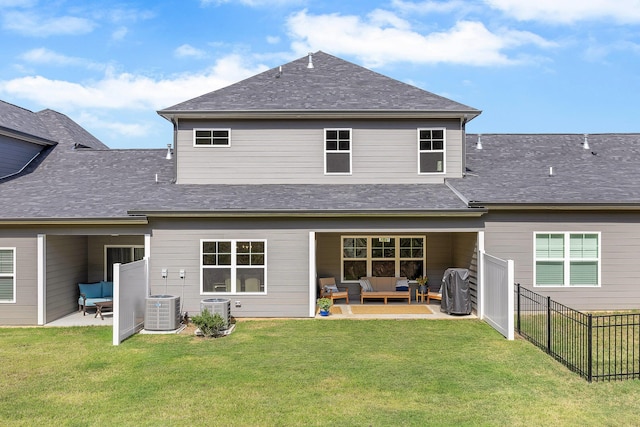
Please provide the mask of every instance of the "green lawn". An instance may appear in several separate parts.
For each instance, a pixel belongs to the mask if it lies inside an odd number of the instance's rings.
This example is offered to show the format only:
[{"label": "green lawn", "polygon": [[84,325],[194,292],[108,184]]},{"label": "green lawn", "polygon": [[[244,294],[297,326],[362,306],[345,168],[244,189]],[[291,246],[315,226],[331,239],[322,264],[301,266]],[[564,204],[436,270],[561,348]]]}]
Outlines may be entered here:
[{"label": "green lawn", "polygon": [[240,321],[232,335],[217,339],[202,339],[187,335],[137,335],[116,347],[111,345],[111,328],[102,327],[80,328],[0,328],[0,425],[72,425],[235,426],[342,425],[346,426],[437,425],[546,425],[637,425],[640,415],[640,381],[588,383],[524,340],[507,341],[483,322],[471,320],[440,321],[412,320],[402,321],[306,320]]}]

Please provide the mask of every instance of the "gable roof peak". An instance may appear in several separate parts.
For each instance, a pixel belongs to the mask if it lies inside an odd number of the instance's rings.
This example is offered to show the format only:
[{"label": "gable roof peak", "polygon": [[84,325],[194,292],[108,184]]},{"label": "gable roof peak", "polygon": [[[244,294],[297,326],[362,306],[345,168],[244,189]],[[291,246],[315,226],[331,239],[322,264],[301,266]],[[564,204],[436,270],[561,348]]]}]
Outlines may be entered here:
[{"label": "gable roof peak", "polygon": [[159,114],[166,118],[177,115],[192,116],[198,114],[214,113],[267,112],[370,112],[410,112],[443,113],[454,115],[468,114],[470,119],[481,113],[475,109],[394,79],[321,51],[317,51],[282,65],[263,72],[236,83],[159,111]]}]

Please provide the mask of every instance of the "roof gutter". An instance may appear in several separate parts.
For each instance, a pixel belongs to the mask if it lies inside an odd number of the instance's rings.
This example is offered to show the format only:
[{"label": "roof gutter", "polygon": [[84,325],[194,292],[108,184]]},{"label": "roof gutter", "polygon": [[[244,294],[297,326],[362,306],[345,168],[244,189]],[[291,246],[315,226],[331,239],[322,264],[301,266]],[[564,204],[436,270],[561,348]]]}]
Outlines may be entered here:
[{"label": "roof gutter", "polygon": [[469,208],[484,208],[489,211],[505,211],[509,210],[532,211],[608,211],[614,210],[629,211],[636,211],[640,210],[640,203],[553,203],[549,202],[533,203],[488,203],[476,201],[469,201]]},{"label": "roof gutter", "polygon": [[333,119],[340,118],[350,119],[357,118],[373,118],[378,119],[382,117],[392,119],[403,118],[407,119],[438,118],[464,118],[468,122],[482,113],[478,110],[360,110],[238,110],[220,111],[196,110],[192,111],[176,110],[161,110],[156,113],[170,121],[176,118],[201,119],[207,118],[224,119],[322,119],[329,118]]},{"label": "roof gutter", "polygon": [[128,213],[132,215],[144,215],[150,218],[154,217],[175,218],[267,218],[322,218],[337,217],[341,218],[350,217],[378,217],[409,218],[422,217],[426,218],[443,217],[479,217],[485,214],[488,210],[480,208],[468,209],[463,209],[421,211],[413,210],[396,210],[372,211],[350,210],[304,211],[264,210],[259,211],[233,210],[216,211],[204,210],[176,211],[166,211],[162,210],[152,211],[129,211]]},{"label": "roof gutter", "polygon": [[18,225],[87,225],[144,225],[148,224],[148,218],[141,216],[135,217],[107,218],[0,218],[0,226],[7,225],[13,226]]}]

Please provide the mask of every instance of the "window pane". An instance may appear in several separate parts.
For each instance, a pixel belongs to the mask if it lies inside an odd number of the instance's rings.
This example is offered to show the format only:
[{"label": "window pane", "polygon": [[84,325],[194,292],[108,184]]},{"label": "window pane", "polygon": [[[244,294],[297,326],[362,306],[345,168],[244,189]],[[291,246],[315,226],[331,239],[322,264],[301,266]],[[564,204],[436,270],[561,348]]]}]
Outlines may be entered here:
[{"label": "window pane", "polygon": [[231,252],[231,242],[227,241],[223,241],[225,242],[218,242],[218,251],[221,253],[225,253],[230,254]]},{"label": "window pane", "polygon": [[203,255],[203,265],[216,265],[216,256],[214,255]]},{"label": "window pane", "polygon": [[231,268],[204,268],[202,273],[203,275],[203,292],[231,292]]},{"label": "window pane", "polygon": [[211,131],[207,130],[196,130],[196,138],[207,138],[207,139],[211,137]]},{"label": "window pane", "polygon": [[350,173],[350,153],[326,153],[326,173]]},{"label": "window pane", "polygon": [[560,261],[536,261],[536,285],[554,285],[556,286],[564,284],[564,263]]},{"label": "window pane", "polygon": [[327,130],[326,133],[326,139],[328,140],[333,139],[331,140],[336,140],[338,136],[338,132],[335,130]]},{"label": "window pane", "polygon": [[424,153],[420,153],[420,173],[439,172],[443,172],[443,167],[444,153],[440,152],[428,152]]},{"label": "window pane", "polygon": [[372,261],[372,276],[377,277],[396,277],[395,266],[395,261]]},{"label": "window pane", "polygon": [[237,277],[240,284],[240,288],[236,290],[239,292],[260,292],[264,291],[264,268],[239,268],[237,271]]},{"label": "window pane", "polygon": [[238,266],[243,265],[250,265],[250,255],[237,255],[237,259],[236,261]]},{"label": "window pane", "polygon": [[13,277],[0,277],[0,300],[10,301],[14,299],[13,290]]},{"label": "window pane", "polygon": [[593,258],[598,258],[598,234],[570,234],[570,256],[572,259]]},{"label": "window pane", "polygon": [[251,265],[264,265],[264,254],[252,254],[251,257]]},{"label": "window pane", "polygon": [[13,274],[13,250],[0,250],[0,274]]},{"label": "window pane", "polygon": [[424,140],[425,139],[431,139],[431,131],[429,130],[420,130],[419,137],[419,138]]},{"label": "window pane", "polygon": [[598,286],[598,262],[594,261],[590,262],[574,262],[576,261],[570,263],[570,285],[591,285]]},{"label": "window pane", "polygon": [[536,257],[539,259],[553,259],[564,258],[564,234],[536,234]]},{"label": "window pane", "polygon": [[437,129],[432,131],[432,138],[435,139],[443,139],[444,137],[444,130],[440,129]]},{"label": "window pane", "polygon": [[415,279],[423,274],[423,269],[424,265],[422,260],[412,260],[408,261],[400,261],[400,276],[405,277],[411,280]]},{"label": "window pane", "polygon": [[254,253],[264,253],[264,242],[251,242],[251,252]]},{"label": "window pane", "polygon": [[361,278],[367,276],[367,261],[344,261],[344,272],[345,280],[357,280]]},{"label": "window pane", "polygon": [[339,134],[339,139],[343,140],[348,139],[346,140],[350,139],[350,131],[348,130],[341,130],[337,133]]},{"label": "window pane", "polygon": [[431,141],[421,141],[420,144],[420,150],[423,151],[432,150],[432,145]]},{"label": "window pane", "polygon": [[203,242],[203,253],[215,253],[216,251],[216,243],[214,242]]},{"label": "window pane", "polygon": [[136,261],[140,260],[144,258],[145,250],[144,248],[134,248],[134,261]]},{"label": "window pane", "polygon": [[347,151],[350,150],[350,142],[348,141],[339,141],[339,150],[343,151]]},{"label": "window pane", "polygon": [[228,136],[228,131],[226,130],[215,130],[217,131],[213,131],[213,136],[216,138],[227,138]]}]

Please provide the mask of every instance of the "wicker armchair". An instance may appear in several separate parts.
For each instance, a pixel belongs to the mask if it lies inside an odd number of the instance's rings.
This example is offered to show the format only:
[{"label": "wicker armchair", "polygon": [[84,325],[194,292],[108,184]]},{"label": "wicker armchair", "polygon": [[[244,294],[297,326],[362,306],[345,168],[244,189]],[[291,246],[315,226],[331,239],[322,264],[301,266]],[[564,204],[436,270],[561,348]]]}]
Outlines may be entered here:
[{"label": "wicker armchair", "polygon": [[326,278],[319,278],[320,296],[322,298],[330,298],[333,304],[335,299],[346,299],[346,303],[349,304],[349,296],[347,290],[341,291],[338,289],[334,277],[330,277]]}]

